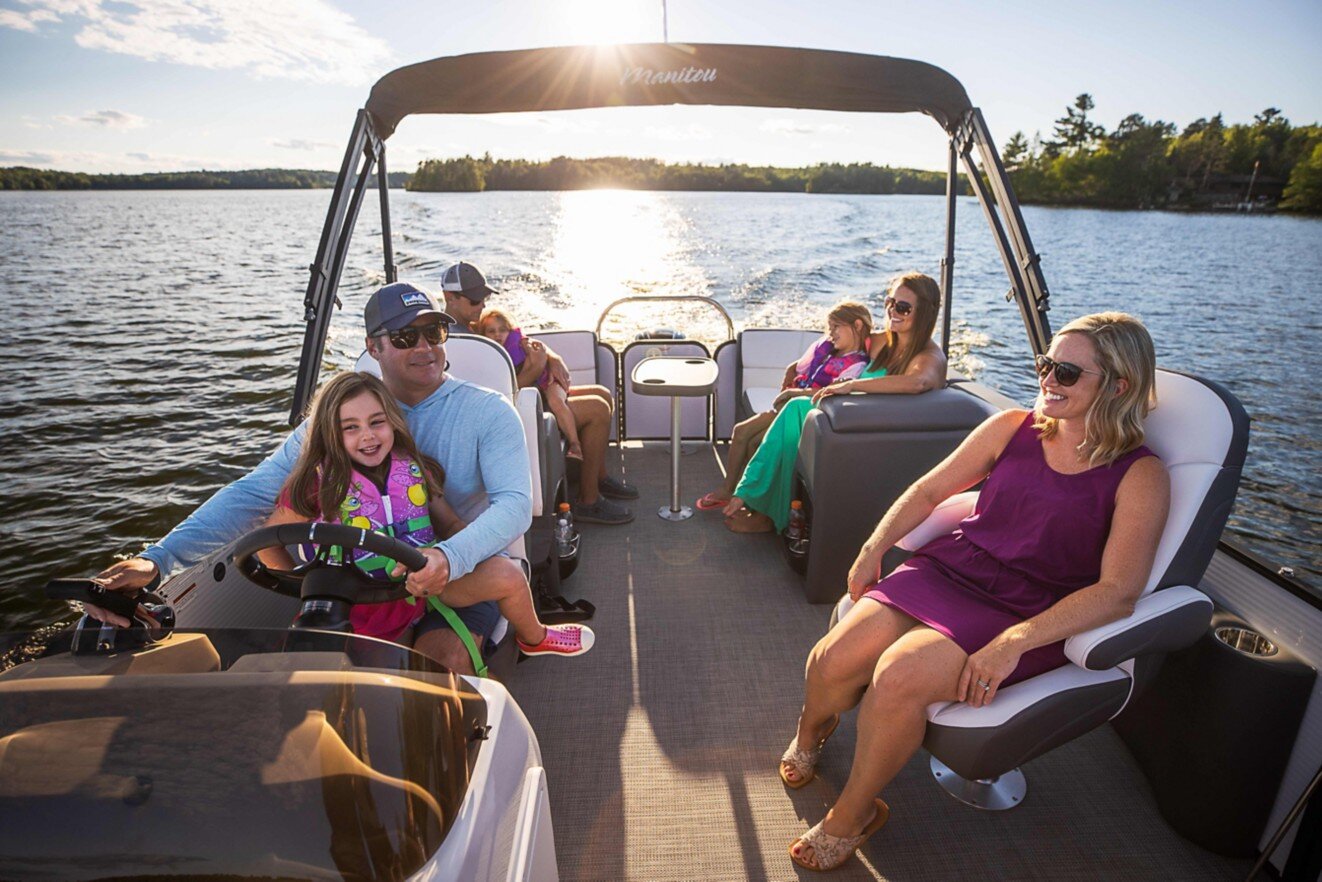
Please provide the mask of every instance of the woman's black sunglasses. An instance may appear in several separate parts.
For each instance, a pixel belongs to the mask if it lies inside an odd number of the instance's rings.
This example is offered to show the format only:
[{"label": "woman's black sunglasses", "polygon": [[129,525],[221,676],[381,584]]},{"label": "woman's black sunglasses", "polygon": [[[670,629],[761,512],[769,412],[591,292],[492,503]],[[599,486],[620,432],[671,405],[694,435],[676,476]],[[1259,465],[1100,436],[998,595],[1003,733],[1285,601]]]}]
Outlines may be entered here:
[{"label": "woman's black sunglasses", "polygon": [[408,326],[399,330],[389,331],[382,336],[387,336],[394,348],[404,350],[413,349],[418,344],[420,337],[425,339],[430,345],[441,345],[448,339],[448,324],[442,321],[418,327],[414,326]]},{"label": "woman's black sunglasses", "polygon": [[884,306],[887,311],[893,311],[900,316],[908,316],[913,310],[913,304],[905,301],[901,301],[892,296],[887,296],[884,300]]},{"label": "woman's black sunglasses", "polygon": [[1066,362],[1058,362],[1045,355],[1037,355],[1035,361],[1037,373],[1040,378],[1045,378],[1054,370],[1057,383],[1063,387],[1073,386],[1080,378],[1083,373],[1101,374],[1101,372],[1082,368],[1072,363]]}]

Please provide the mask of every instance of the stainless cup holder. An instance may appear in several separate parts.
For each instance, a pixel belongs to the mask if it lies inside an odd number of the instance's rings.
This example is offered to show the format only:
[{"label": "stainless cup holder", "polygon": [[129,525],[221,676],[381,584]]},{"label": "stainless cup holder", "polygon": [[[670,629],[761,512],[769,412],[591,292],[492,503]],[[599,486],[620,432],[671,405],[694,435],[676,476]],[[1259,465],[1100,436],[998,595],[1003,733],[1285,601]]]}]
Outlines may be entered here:
[{"label": "stainless cup holder", "polygon": [[1238,651],[1247,655],[1264,657],[1275,655],[1278,651],[1278,647],[1269,639],[1257,632],[1244,628],[1232,626],[1223,626],[1215,629],[1214,634],[1219,641]]}]

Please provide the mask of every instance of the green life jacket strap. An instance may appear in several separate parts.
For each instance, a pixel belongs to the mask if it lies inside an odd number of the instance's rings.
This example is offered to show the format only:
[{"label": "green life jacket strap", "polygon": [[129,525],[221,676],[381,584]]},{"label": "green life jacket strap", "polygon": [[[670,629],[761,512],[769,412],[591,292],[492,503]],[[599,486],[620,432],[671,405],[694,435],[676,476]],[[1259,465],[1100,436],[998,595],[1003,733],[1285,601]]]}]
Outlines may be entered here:
[{"label": "green life jacket strap", "polygon": [[[471,633],[454,610],[434,596],[428,596],[427,605],[441,614],[451,628],[461,640],[467,651],[476,673],[480,677],[485,678],[489,676],[487,667]],[[406,599],[409,604],[415,604],[416,598],[410,597]]]}]

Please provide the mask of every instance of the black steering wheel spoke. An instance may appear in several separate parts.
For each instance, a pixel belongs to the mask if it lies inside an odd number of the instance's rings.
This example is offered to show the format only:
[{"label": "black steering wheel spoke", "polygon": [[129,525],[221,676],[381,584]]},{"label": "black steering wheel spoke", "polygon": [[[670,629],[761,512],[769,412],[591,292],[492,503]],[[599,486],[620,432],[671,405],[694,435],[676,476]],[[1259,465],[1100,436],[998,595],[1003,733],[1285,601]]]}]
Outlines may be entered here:
[{"label": "black steering wheel spoke", "polygon": [[[407,594],[402,583],[388,583],[372,578],[354,562],[352,552],[361,548],[404,564],[408,570],[415,572],[426,566],[426,558],[418,549],[386,535],[359,528],[325,523],[296,523],[260,528],[244,536],[236,543],[232,558],[234,564],[244,576],[257,585],[284,595],[306,599],[323,596],[331,596],[357,603],[382,603],[404,598]],[[314,544],[318,547],[313,557],[289,570],[278,570],[265,566],[258,557],[258,552],[270,548]],[[330,549],[336,546],[342,550],[346,563],[330,560]]]}]

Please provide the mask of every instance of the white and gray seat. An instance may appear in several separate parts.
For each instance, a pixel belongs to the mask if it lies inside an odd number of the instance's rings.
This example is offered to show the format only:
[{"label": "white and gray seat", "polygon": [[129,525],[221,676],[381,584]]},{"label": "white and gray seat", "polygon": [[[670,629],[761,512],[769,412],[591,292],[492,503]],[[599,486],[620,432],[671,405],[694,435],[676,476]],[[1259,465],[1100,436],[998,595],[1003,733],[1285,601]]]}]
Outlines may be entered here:
[{"label": "white and gray seat", "polygon": [[771,409],[772,403],[781,390],[787,364],[797,362],[807,348],[822,337],[821,330],[751,329],[740,332],[738,339],[737,387],[735,393],[738,399],[737,419],[741,420]]},{"label": "white and gray seat", "polygon": [[[1001,689],[992,703],[979,709],[957,701],[930,704],[924,746],[931,752],[933,772],[950,793],[981,808],[1011,808],[1022,799],[1027,784],[1017,767],[1117,716],[1154,675],[1164,654],[1190,646],[1207,628],[1214,604],[1196,587],[1210,561],[1234,501],[1247,446],[1249,420],[1241,404],[1222,386],[1193,376],[1162,370],[1157,375],[1158,405],[1145,421],[1145,443],[1160,456],[1171,478],[1171,506],[1150,576],[1132,616],[1071,637],[1065,642],[1066,665]],[[911,551],[950,531],[975,508],[977,492],[968,492],[949,499],[899,544]],[[836,622],[853,606],[847,595],[836,605]]]}]

